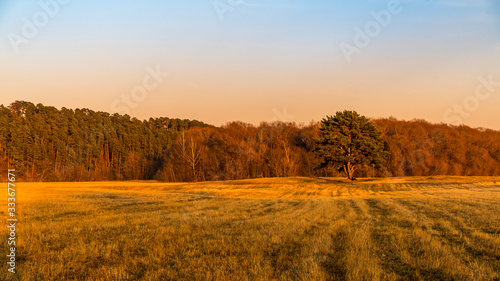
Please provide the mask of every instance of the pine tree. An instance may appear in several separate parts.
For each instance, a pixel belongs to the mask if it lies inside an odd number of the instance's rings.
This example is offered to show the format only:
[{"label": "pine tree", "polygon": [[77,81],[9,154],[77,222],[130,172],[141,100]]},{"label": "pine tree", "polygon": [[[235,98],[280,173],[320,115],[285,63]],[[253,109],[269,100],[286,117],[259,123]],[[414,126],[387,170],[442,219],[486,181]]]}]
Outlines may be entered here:
[{"label": "pine tree", "polygon": [[318,157],[320,157],[322,166],[329,166],[333,164],[343,171],[350,180],[354,180],[354,173],[361,165],[373,165],[378,169],[385,162],[388,156],[388,152],[384,149],[384,141],[379,130],[365,117],[360,115],[354,111],[344,111],[342,112],[337,112],[335,116],[328,116],[322,120],[320,130],[320,137],[315,139],[317,146],[315,152]]}]

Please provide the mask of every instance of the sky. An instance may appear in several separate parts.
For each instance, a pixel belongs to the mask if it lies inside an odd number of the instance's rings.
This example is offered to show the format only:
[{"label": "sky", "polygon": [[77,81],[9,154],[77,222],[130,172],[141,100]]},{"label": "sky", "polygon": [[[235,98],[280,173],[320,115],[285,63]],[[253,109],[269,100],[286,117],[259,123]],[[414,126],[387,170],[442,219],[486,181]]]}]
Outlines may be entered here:
[{"label": "sky", "polygon": [[190,1],[168,0],[112,0],[102,1],[50,0],[30,1],[0,0],[0,104],[8,105],[18,99],[62,108],[87,108],[97,111],[125,114],[142,119],[161,117],[197,119],[217,126],[236,120],[258,125],[262,121],[289,121],[306,124],[343,110],[352,110],[371,118],[423,119],[435,123],[463,124],[500,130],[500,0],[354,0],[350,1],[316,0],[194,0]]}]

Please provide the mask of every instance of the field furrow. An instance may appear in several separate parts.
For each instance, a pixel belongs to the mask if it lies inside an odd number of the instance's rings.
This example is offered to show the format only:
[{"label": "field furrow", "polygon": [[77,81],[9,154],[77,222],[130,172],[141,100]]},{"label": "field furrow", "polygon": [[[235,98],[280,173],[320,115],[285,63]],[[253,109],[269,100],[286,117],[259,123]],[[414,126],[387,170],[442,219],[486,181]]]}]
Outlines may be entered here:
[{"label": "field furrow", "polygon": [[[36,183],[19,184],[19,217],[16,259],[18,272],[15,278],[0,272],[0,280],[269,280],[500,280],[500,186],[487,182],[497,182],[497,178],[453,178],[431,179],[408,178],[351,182],[340,179],[300,178],[248,180],[216,183],[170,184],[148,182],[92,183]],[[2,228],[0,238],[7,242],[8,232]],[[0,251],[8,252],[7,243],[1,243]]]}]

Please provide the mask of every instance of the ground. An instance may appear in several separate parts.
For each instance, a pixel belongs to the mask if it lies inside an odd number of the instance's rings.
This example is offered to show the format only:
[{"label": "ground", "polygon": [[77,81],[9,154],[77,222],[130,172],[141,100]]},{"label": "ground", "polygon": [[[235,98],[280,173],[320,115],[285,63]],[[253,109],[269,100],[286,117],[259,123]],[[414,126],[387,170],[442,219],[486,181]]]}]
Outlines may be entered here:
[{"label": "ground", "polygon": [[[151,182],[33,183],[17,183],[16,202],[19,221],[16,228],[16,275],[9,273],[5,261],[0,274],[0,280],[500,280],[500,177],[418,177],[414,178],[361,179],[356,182],[335,178],[284,178],[184,184],[171,184]],[[0,233],[0,253],[5,257],[8,252],[7,228],[2,226]],[[3,203],[2,216],[7,218],[7,195],[5,191],[0,197]]]}]

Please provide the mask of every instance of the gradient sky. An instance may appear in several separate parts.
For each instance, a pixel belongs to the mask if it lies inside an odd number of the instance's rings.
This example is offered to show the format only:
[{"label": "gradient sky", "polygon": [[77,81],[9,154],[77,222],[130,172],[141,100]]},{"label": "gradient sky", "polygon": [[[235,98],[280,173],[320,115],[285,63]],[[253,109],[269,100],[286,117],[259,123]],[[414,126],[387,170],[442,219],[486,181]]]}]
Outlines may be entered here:
[{"label": "gradient sky", "polygon": [[[127,106],[129,115],[142,119],[161,116],[194,119],[217,125],[236,120],[257,124],[261,121],[280,120],[302,122],[317,121],[340,110],[351,109],[369,117],[395,117],[399,119],[424,119],[436,123],[461,122],[474,127],[500,128],[500,0],[425,0],[401,1],[402,12],[393,16],[390,23],[348,62],[339,47],[342,42],[354,44],[355,28],[363,29],[373,18],[372,11],[386,10],[390,1],[248,0],[241,2],[233,0],[218,0],[220,5],[233,5],[232,10],[219,17],[212,0],[175,1],[75,0],[60,6],[56,13],[15,51],[12,42],[12,34],[23,36],[24,18],[31,22],[44,11],[38,1],[0,0],[0,104],[6,105],[16,100],[24,100],[58,107],[81,108],[110,112],[123,110],[122,95],[129,96],[134,88],[142,85],[148,68],[158,68],[170,74],[159,86],[149,90],[143,101],[137,103],[135,107]],[[483,86],[482,101],[474,97],[480,76],[487,80],[489,76],[497,83],[490,92]],[[459,114],[453,106],[466,103],[465,111]],[[56,0],[40,0],[47,3]]]}]

